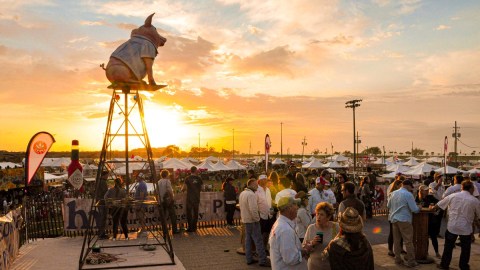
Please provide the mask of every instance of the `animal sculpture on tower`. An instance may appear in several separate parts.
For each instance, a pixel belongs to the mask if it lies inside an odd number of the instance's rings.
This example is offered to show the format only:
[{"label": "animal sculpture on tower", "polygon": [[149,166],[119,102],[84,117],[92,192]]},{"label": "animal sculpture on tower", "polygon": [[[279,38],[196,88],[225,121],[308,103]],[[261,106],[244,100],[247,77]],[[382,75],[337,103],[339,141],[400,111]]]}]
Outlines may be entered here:
[{"label": "animal sculpture on tower", "polygon": [[152,19],[155,13],[154,13],[146,18],[144,25],[136,29],[132,30],[131,35],[129,40],[119,46],[111,55],[109,61],[105,70],[107,79],[113,84],[119,83],[134,84],[147,84],[142,80],[147,76],[149,85],[155,87],[156,83],[153,77],[153,66],[154,60],[158,53],[157,49],[166,43],[166,39],[160,35],[152,24]]}]

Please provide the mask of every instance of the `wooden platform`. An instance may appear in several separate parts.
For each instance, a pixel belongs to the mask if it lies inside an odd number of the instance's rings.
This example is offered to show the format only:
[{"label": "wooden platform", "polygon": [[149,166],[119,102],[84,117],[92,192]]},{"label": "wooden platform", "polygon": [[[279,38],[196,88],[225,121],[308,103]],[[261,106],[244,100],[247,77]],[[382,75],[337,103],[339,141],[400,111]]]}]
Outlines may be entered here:
[{"label": "wooden platform", "polygon": [[147,91],[156,91],[169,85],[164,84],[154,85],[150,85],[145,83],[121,83],[115,82],[106,88],[117,90],[121,90],[125,92],[129,92],[130,90]]}]

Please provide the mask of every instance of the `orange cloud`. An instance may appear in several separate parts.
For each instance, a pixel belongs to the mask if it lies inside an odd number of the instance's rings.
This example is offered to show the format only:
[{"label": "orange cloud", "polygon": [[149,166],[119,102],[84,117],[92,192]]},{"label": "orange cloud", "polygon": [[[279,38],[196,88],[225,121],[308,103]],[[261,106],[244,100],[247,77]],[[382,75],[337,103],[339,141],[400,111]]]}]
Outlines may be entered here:
[{"label": "orange cloud", "polygon": [[288,50],[288,46],[281,46],[268,51],[264,51],[251,56],[242,58],[237,56],[233,57],[229,63],[232,69],[235,74],[253,74],[258,73],[267,76],[284,76],[293,77],[292,67],[295,53],[292,51]]}]

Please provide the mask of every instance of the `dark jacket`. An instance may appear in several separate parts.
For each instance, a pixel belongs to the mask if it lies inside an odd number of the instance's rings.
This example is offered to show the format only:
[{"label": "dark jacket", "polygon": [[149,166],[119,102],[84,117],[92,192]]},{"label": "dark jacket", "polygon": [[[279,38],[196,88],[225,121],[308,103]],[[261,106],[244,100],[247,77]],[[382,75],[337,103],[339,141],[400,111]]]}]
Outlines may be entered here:
[{"label": "dark jacket", "polygon": [[235,189],[231,183],[232,182],[228,181],[226,182],[225,182],[222,189],[223,189],[224,193],[224,197],[226,201],[231,201],[236,200],[236,194]]},{"label": "dark jacket", "polygon": [[374,258],[372,249],[370,244],[366,238],[363,239],[358,250],[354,250],[350,251],[346,249],[339,244],[340,238],[336,238],[331,241],[327,248],[328,252],[328,256],[331,268],[331,270],[374,270]]}]

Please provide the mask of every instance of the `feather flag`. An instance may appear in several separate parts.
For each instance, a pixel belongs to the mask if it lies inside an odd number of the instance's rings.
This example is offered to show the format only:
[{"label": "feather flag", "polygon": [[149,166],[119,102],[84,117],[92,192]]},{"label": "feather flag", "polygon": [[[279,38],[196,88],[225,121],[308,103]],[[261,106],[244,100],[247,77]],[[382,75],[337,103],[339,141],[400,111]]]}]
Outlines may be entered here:
[{"label": "feather flag", "polygon": [[47,154],[55,140],[51,134],[47,132],[37,132],[31,139],[27,147],[26,155],[25,160],[25,186],[26,188],[32,179],[43,160],[46,154]]},{"label": "feather flag", "polygon": [[445,136],[444,143],[444,175],[446,175],[447,161],[448,145],[448,138],[449,137]]},{"label": "feather flag", "polygon": [[270,138],[268,134],[266,134],[265,139],[265,170],[266,168],[265,173],[268,173],[268,167],[269,153],[271,145],[271,143]]}]

